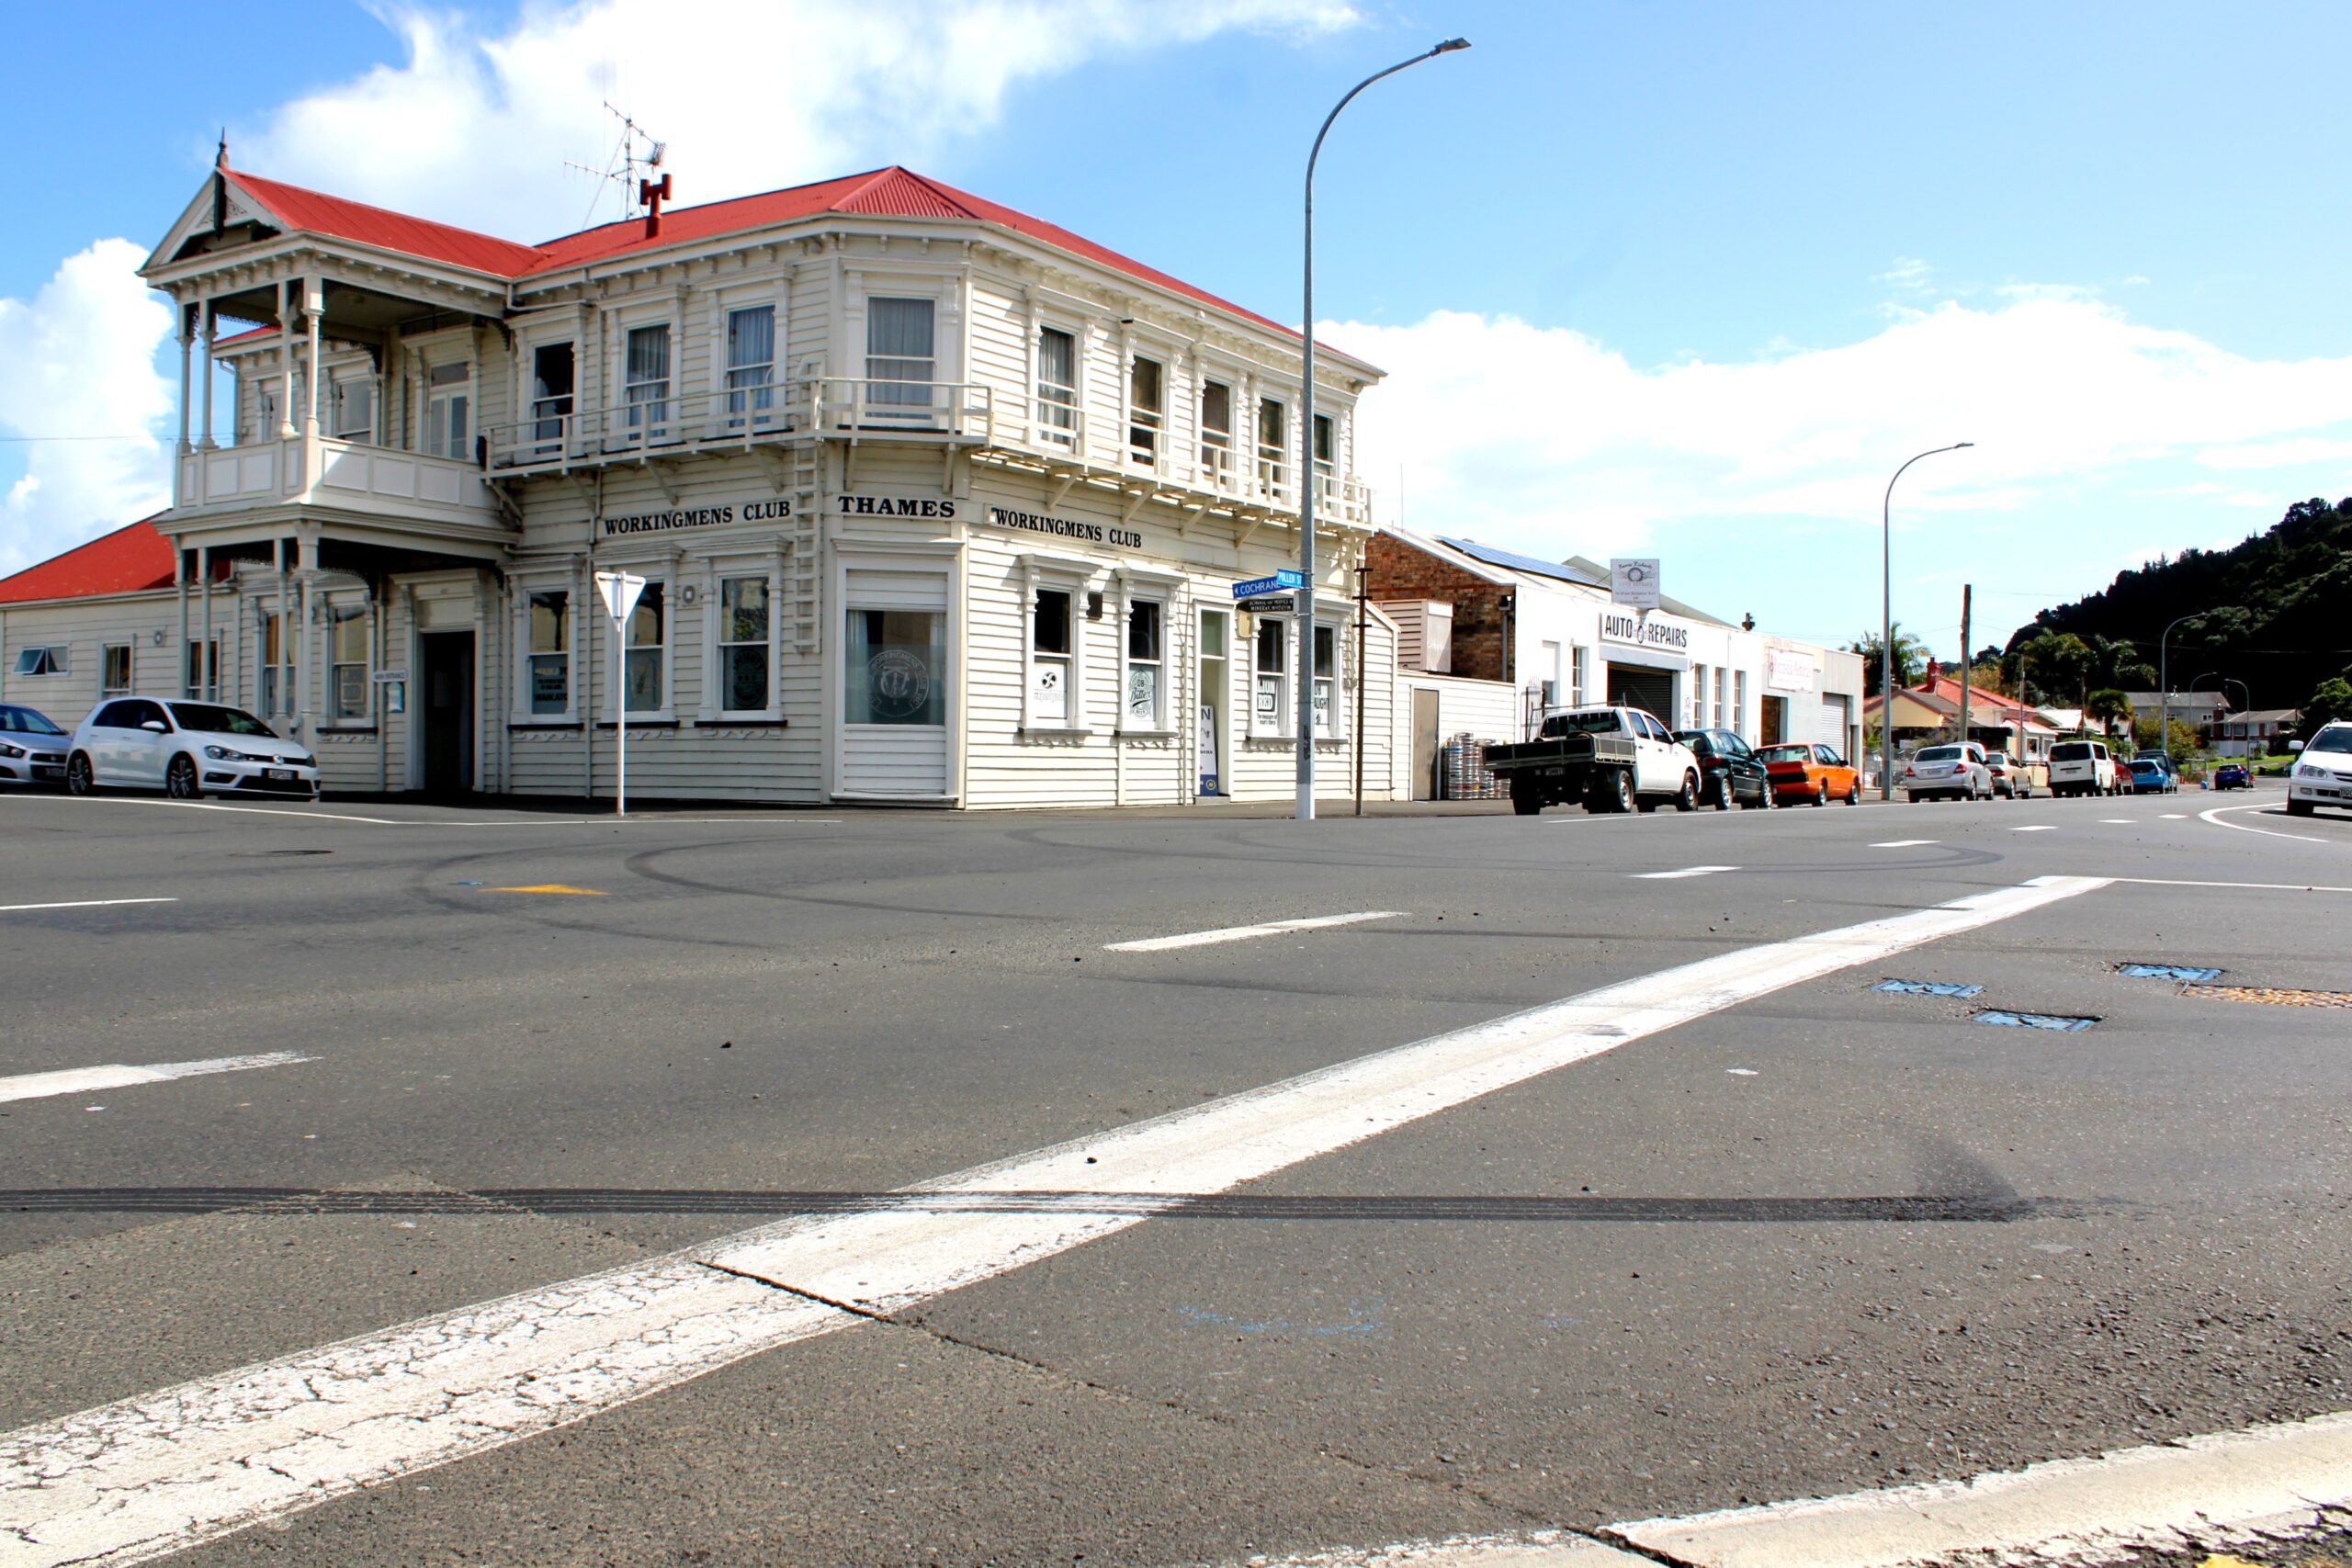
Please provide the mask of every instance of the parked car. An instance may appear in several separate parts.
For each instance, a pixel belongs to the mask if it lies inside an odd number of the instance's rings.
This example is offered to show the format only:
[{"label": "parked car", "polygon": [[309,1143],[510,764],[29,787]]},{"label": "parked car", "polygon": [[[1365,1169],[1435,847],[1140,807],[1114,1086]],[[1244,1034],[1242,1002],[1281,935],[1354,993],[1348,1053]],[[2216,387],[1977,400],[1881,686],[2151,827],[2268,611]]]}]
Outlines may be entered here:
[{"label": "parked car", "polygon": [[38,710],[17,705],[0,705],[0,782],[15,784],[62,783],[64,777],[68,734]]},{"label": "parked car", "polygon": [[1702,772],[1700,800],[1719,809],[1728,809],[1736,800],[1742,808],[1770,808],[1775,803],[1766,765],[1740,736],[1727,729],[1690,729],[1674,732],[1674,739],[1685,745],[1699,762]]},{"label": "parked car", "polygon": [[1996,796],[2015,799],[2030,798],[2032,791],[2031,777],[2026,767],[1999,750],[1986,753],[1985,762],[1992,792]]},{"label": "parked car", "polygon": [[72,734],[66,766],[66,785],[73,794],[87,795],[99,788],[160,789],[174,798],[192,800],[212,793],[261,794],[315,799],[320,788],[316,760],[303,746],[282,739],[261,720],[242,710],[212,703],[133,696],[102,703]]},{"label": "parked car", "polygon": [[1763,748],[1758,754],[1764,762],[1779,806],[1808,803],[1825,807],[1833,797],[1858,806],[1860,798],[1860,773],[1830,746],[1817,743],[1784,743]]},{"label": "parked car", "polygon": [[2158,757],[2142,756],[2133,759],[2129,765],[2129,789],[2133,795],[2178,793],[2178,780],[2165,761]]},{"label": "parked car", "polygon": [[1592,813],[1650,811],[1669,801],[1684,811],[1697,807],[1701,770],[1696,757],[1651,714],[1640,708],[1603,706],[1575,709],[1546,716],[1535,739],[1484,748],[1485,765],[1507,782],[1515,815],[1533,815],[1551,804],[1579,800]]},{"label": "parked car", "polygon": [[2307,744],[2289,743],[2296,756],[2288,779],[2288,810],[2291,815],[2309,816],[2321,805],[2352,810],[2352,722],[2337,721],[2324,726]]},{"label": "parked car", "polygon": [[2242,763],[2231,762],[2220,765],[2212,775],[2211,787],[2216,790],[2242,789],[2250,787],[2251,780],[2248,769]]},{"label": "parked car", "polygon": [[2103,740],[2082,739],[2057,742],[2052,749],[2050,769],[2051,791],[2053,796],[2084,795],[2109,795],[2118,793],[2118,771],[2115,759]]},{"label": "parked car", "polygon": [[1898,775],[1897,782],[1911,801],[1945,797],[1973,800],[1991,797],[1992,784],[1984,750],[1979,742],[1968,741],[1923,748]]}]

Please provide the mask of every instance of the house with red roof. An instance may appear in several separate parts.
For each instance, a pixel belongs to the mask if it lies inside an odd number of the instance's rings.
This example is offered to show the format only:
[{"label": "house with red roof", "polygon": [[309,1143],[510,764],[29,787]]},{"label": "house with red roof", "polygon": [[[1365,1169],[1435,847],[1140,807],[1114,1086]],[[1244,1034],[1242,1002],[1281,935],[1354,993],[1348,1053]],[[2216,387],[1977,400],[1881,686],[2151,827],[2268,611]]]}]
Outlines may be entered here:
[{"label": "house with red roof", "polygon": [[[506,240],[236,169],[223,153],[141,269],[179,312],[183,401],[169,509],[8,581],[0,637],[87,671],[129,640],[138,684],[217,691],[314,748],[329,789],[611,795],[620,739],[639,795],[1001,807],[1290,797],[1303,713],[1327,781],[1387,780],[1394,625],[1348,598],[1371,531],[1367,492],[1355,478],[1355,403],[1382,373],[1340,349],[1319,348],[1313,398],[1301,396],[1298,334],[1276,321],[1050,222],[898,166],[699,205],[669,204],[537,243]],[[1314,611],[1238,604],[1232,585],[1295,570],[1312,518]]]},{"label": "house with red roof", "polygon": [[[2064,732],[2047,711],[2000,694],[1973,687],[1967,694],[1967,735],[1992,751],[2001,752],[2027,766],[2046,765],[2051,747]],[[1898,750],[1958,739],[1962,704],[1962,684],[1932,660],[1922,681],[1898,691],[1894,705],[1894,739]],[[1865,728],[1874,734],[1878,728],[1881,699],[1873,694],[1864,704]]]}]

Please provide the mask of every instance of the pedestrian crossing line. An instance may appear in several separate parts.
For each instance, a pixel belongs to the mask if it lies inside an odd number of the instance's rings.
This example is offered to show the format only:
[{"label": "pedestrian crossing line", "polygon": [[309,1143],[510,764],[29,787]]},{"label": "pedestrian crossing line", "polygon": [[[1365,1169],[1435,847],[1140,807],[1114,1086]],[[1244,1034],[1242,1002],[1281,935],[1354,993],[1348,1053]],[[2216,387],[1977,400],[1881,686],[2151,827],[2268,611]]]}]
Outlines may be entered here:
[{"label": "pedestrian crossing line", "polygon": [[1632,874],[1634,879],[1667,880],[1690,878],[1737,871],[1739,867],[1727,865],[1701,865],[1674,870]]},{"label": "pedestrian crossing line", "polygon": [[0,1102],[95,1092],[188,1077],[305,1063],[318,1059],[292,1052],[276,1052],[190,1061],[136,1066],[119,1064],[0,1077]]},{"label": "pedestrian crossing line", "polygon": [[[685,1252],[482,1303],[0,1435],[0,1533],[11,1568],[145,1561],[419,1471],[491,1450],[594,1416],[771,1348],[883,1317],[1147,1222],[1136,1198],[1220,1192],[1766,995],[2038,910],[2108,886],[2107,878],[2049,876],[1848,927],[1733,951],[904,1190],[904,1206],[762,1225]],[[1067,1202],[1027,1202],[1016,1213],[970,1209],[970,1193],[1067,1194]]]}]

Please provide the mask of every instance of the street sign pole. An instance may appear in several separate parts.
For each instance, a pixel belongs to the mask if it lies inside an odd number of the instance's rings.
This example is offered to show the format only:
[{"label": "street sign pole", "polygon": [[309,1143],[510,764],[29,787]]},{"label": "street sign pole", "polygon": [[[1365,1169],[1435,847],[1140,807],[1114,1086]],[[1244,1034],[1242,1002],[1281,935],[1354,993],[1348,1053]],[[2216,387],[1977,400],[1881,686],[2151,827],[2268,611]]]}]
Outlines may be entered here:
[{"label": "street sign pole", "polygon": [[626,817],[626,736],[628,694],[626,688],[626,625],[648,580],[622,572],[595,572],[595,583],[610,615],[615,656],[614,703],[616,716],[616,815]]}]

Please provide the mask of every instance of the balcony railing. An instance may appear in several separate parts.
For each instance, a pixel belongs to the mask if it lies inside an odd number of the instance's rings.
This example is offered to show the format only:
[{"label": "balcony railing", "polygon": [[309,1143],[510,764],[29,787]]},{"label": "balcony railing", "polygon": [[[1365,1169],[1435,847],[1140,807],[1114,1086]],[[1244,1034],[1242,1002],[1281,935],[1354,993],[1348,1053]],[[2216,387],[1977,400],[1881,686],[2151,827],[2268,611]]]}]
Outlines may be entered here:
[{"label": "balcony railing", "polygon": [[539,413],[534,418],[485,429],[486,461],[492,471],[537,470],[750,446],[765,440],[815,432],[936,434],[983,445],[994,441],[995,420],[989,387],[977,383],[947,383],[820,377],[783,385],[656,397],[644,396],[612,409]]},{"label": "balcony railing", "polygon": [[497,525],[497,507],[476,463],[393,449],[348,439],[296,436],[186,453],[178,460],[174,514],[191,517],[288,503],[331,506],[392,519]]}]

